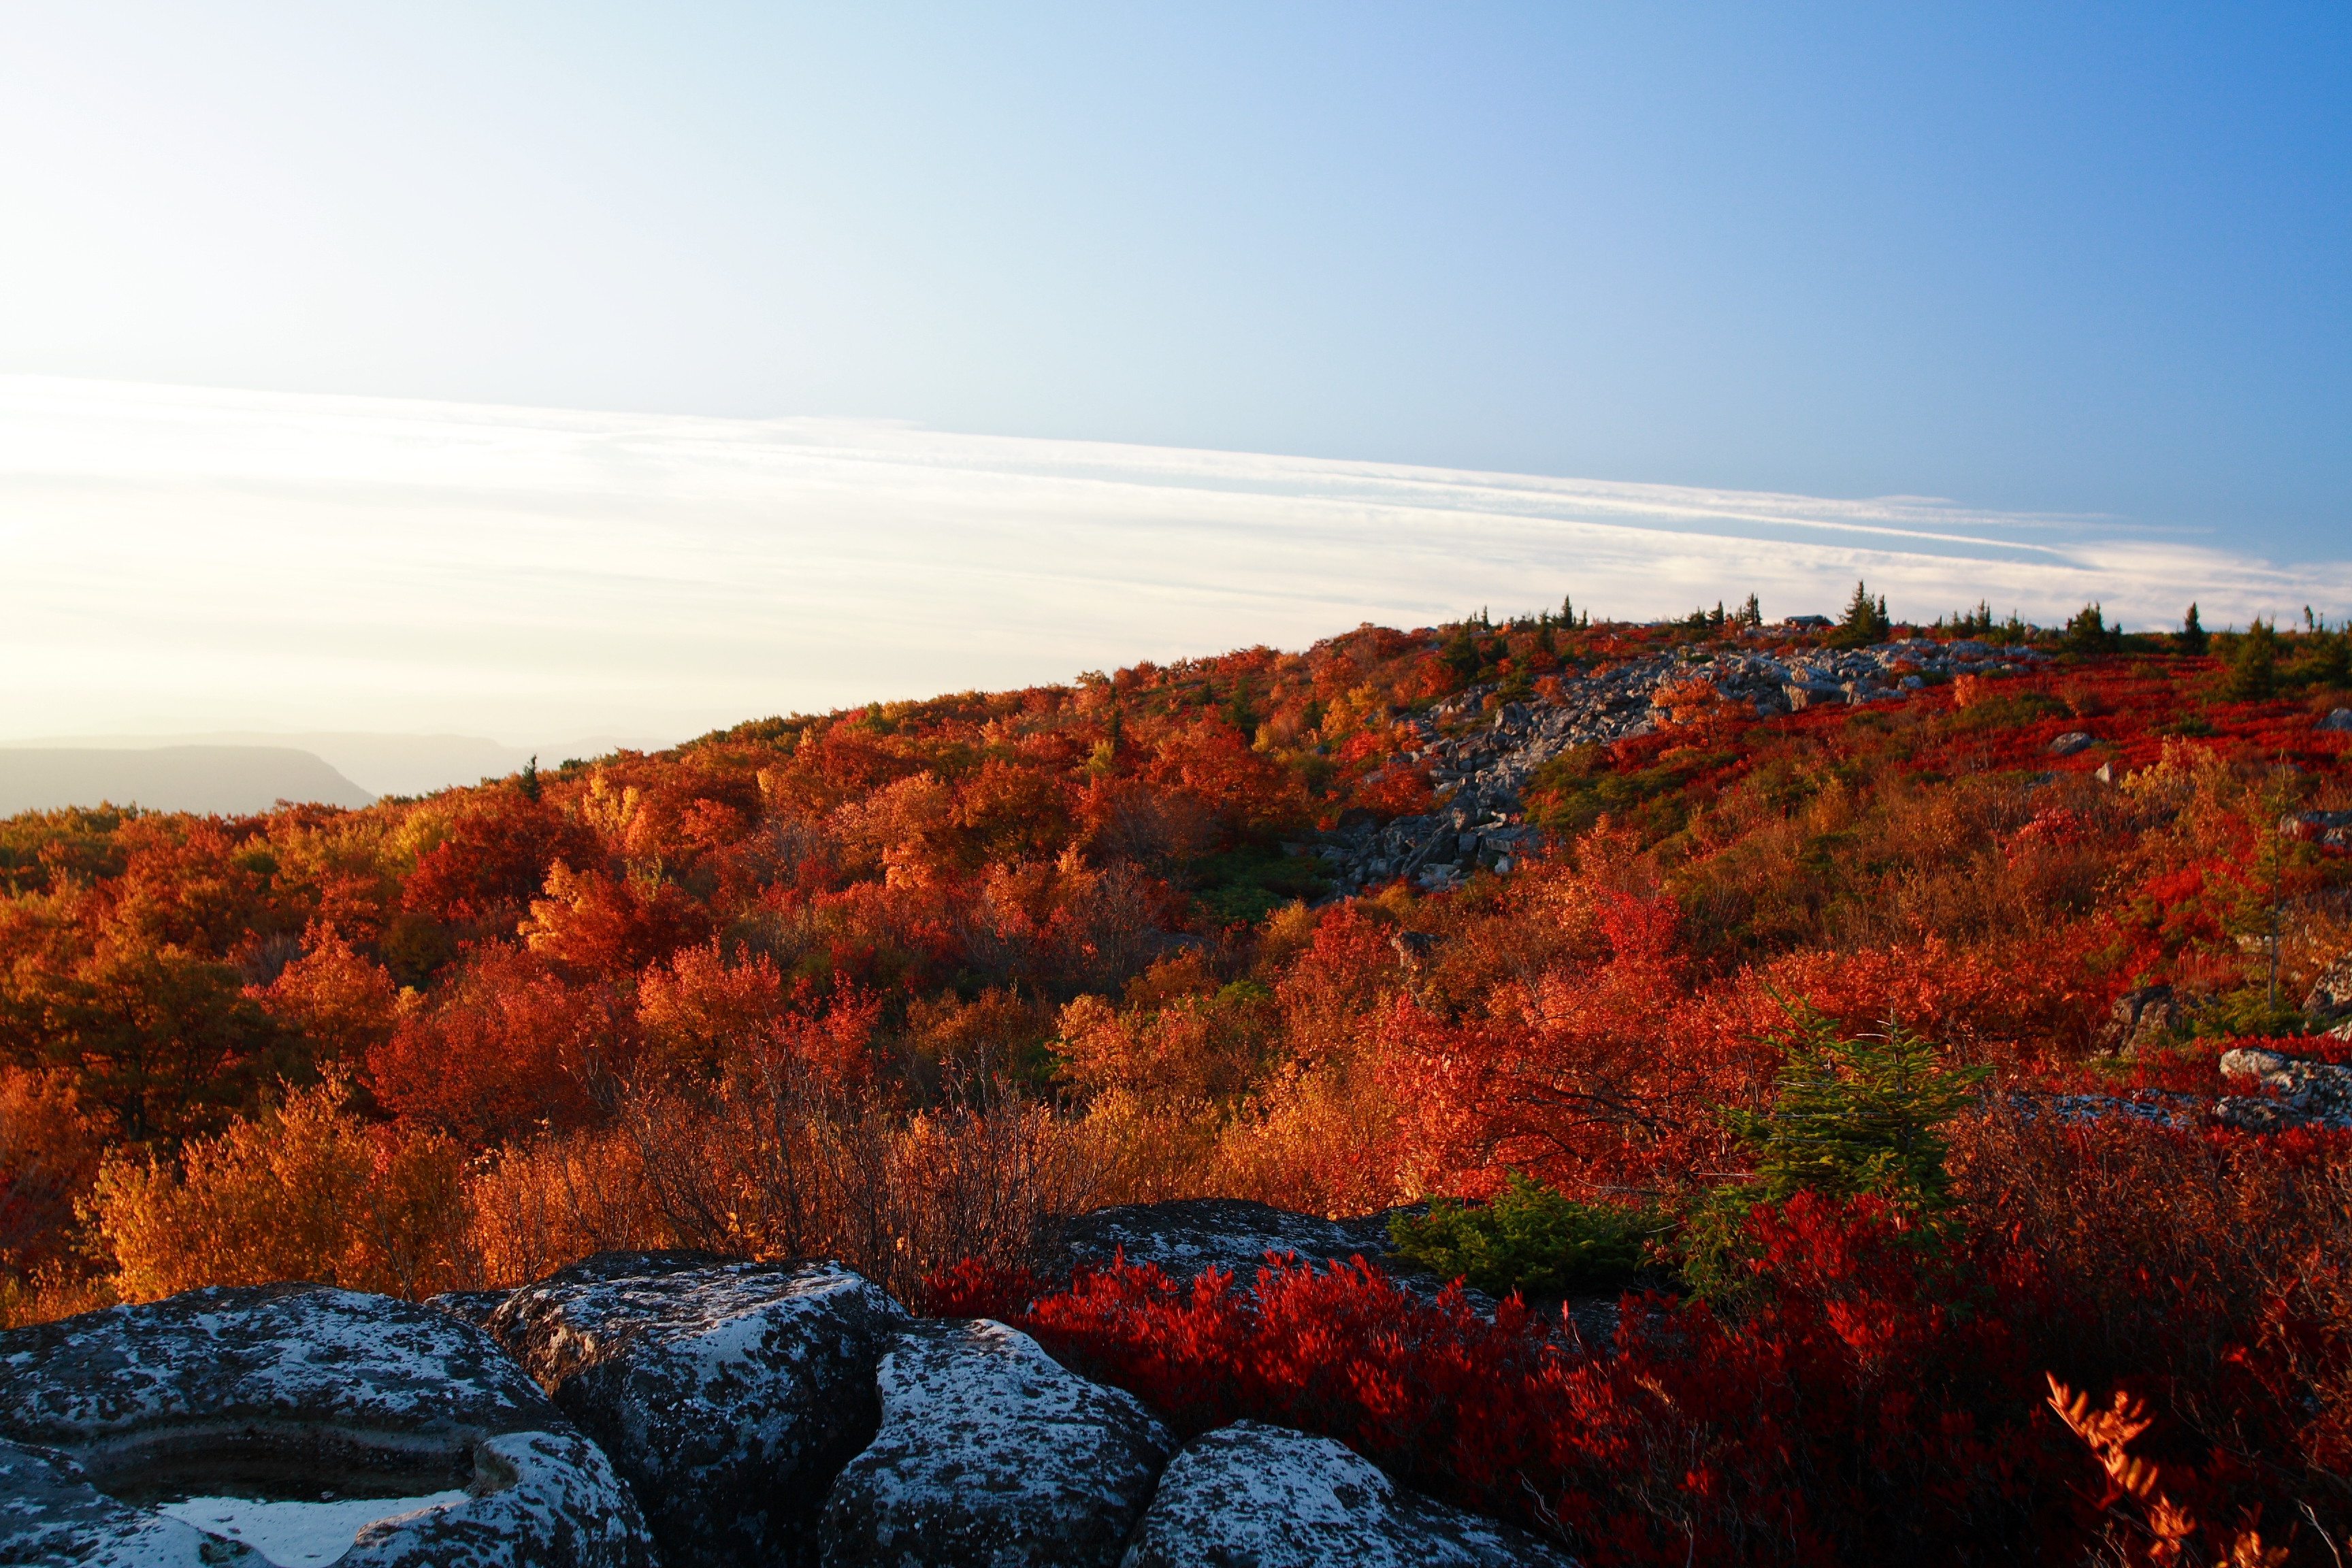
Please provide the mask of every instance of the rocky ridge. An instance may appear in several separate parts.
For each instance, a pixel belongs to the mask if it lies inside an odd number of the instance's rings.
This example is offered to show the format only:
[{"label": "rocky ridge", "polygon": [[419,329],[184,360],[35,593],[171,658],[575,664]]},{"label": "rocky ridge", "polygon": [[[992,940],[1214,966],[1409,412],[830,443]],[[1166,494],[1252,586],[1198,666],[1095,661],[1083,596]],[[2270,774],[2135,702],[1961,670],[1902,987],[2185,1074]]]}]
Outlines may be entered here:
[{"label": "rocky ridge", "polygon": [[1964,674],[2006,675],[2032,668],[2048,657],[2030,648],[1916,638],[1852,649],[1704,651],[1684,648],[1562,679],[1558,700],[1507,702],[1475,722],[1495,686],[1474,686],[1408,721],[1421,738],[1407,760],[1429,765],[1442,805],[1434,812],[1379,824],[1362,820],[1325,835],[1312,851],[1327,862],[1339,893],[1355,893],[1402,876],[1430,889],[1455,885],[1480,867],[1506,872],[1543,837],[1523,819],[1521,792],[1535,771],[1572,747],[1605,743],[1652,732],[1660,721],[1655,700],[1662,689],[1697,679],[1767,718],[1813,706],[1905,700],[1944,679]]},{"label": "rocky ridge", "polygon": [[[1025,1334],[995,1321],[913,1321],[870,1283],[832,1263],[755,1264],[691,1253],[602,1254],[498,1300],[475,1291],[428,1307],[309,1285],[206,1290],[0,1335],[0,1564],[71,1562],[134,1568],[338,1563],[351,1568],[688,1568],[777,1563],[940,1565],[1388,1563],[1560,1565],[1569,1560],[1537,1538],[1414,1494],[1328,1438],[1248,1423],[1180,1444],[1137,1399],[1068,1371]],[[1380,1218],[1331,1222],[1256,1205],[1119,1210],[1085,1234],[1179,1269],[1294,1253],[1319,1264]],[[288,1546],[289,1515],[308,1515],[301,1544]]]}]

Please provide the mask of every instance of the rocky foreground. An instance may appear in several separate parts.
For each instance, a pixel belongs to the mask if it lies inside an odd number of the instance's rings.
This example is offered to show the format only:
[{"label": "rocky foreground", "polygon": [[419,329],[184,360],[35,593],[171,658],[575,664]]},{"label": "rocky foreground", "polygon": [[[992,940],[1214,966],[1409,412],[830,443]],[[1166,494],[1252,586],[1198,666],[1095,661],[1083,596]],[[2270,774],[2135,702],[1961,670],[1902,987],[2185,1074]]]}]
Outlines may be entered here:
[{"label": "rocky foreground", "polygon": [[[914,1320],[872,1283],[832,1263],[757,1264],[670,1251],[599,1255],[513,1293],[467,1293],[420,1305],[308,1284],[209,1289],[0,1336],[0,1564],[83,1563],[144,1568],[341,1563],[349,1568],[693,1568],[705,1564],[1559,1564],[1568,1560],[1546,1542],[1407,1491],[1336,1441],[1247,1422],[1181,1444],[1133,1396],[1073,1374],[1022,1332],[992,1321]],[[1102,1212],[1071,1227],[1074,1259],[1120,1250],[1178,1271],[1256,1266],[1269,1250],[1318,1258],[1365,1251],[1374,1222],[1326,1221],[1246,1204],[1199,1201]]]}]

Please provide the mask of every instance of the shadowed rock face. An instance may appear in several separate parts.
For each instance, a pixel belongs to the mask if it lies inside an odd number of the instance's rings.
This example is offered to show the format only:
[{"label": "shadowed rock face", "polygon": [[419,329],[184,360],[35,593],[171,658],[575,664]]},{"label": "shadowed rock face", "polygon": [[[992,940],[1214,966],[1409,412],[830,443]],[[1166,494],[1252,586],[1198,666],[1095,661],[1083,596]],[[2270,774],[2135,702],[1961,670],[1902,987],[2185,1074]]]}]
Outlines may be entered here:
[{"label": "shadowed rock face", "polygon": [[1340,1563],[1369,1568],[1567,1568],[1572,1560],[1527,1532],[1443,1505],[1398,1487],[1376,1468],[1335,1440],[1245,1421],[1205,1435],[1171,1463],[1123,1560],[1123,1568],[1312,1568]]},{"label": "shadowed rock face", "polygon": [[79,1468],[64,1457],[0,1442],[0,1564],[83,1563],[139,1564],[142,1568],[264,1568],[265,1559],[243,1545],[219,1541],[184,1523],[121,1503],[91,1487]]},{"label": "shadowed rock face", "polygon": [[874,1369],[906,1315],[879,1288],[836,1265],[730,1263],[696,1253],[603,1253],[515,1293],[490,1319],[490,1329],[552,1395],[557,1406],[605,1446],[643,1505],[667,1568],[808,1561],[814,1554],[811,1527],[834,1474],[874,1436],[879,1415]]},{"label": "shadowed rock face", "polygon": [[1023,1568],[1028,1564],[1115,1565],[1174,1445],[1167,1431],[1131,1396],[1066,1372],[1025,1334],[990,1320],[926,1325],[897,1337],[877,1373],[883,1414],[877,1439],[844,1469],[827,1502],[823,1521],[823,1559],[828,1568],[917,1563],[944,1568]]},{"label": "shadowed rock face", "polygon": [[[463,1489],[464,1500],[369,1527],[343,1563],[476,1568],[539,1563],[553,1568],[647,1568],[647,1538],[634,1502],[601,1451],[560,1416],[538,1388],[486,1335],[437,1311],[389,1299],[307,1285],[196,1290],[150,1305],[121,1307],[0,1335],[0,1436],[53,1453],[12,1462],[10,1486],[35,1504],[0,1516],[0,1561],[57,1561],[26,1542],[77,1518],[92,1533],[78,1561],[167,1562],[182,1530],[134,1505],[194,1493],[314,1500],[323,1493],[390,1498]],[[225,1563],[245,1549],[216,1541],[205,1549]]]}]

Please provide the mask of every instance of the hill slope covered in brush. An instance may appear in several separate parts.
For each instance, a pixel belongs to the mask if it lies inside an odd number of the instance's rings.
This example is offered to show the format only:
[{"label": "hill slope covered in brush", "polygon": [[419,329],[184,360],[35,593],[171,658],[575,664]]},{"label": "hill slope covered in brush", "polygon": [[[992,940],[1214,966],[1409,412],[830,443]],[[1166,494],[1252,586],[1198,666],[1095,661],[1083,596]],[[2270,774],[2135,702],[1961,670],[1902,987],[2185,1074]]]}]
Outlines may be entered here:
[{"label": "hill slope covered in brush", "polygon": [[[688,1244],[761,1255],[832,1251],[911,1297],[1020,1277],[1049,1214],[1102,1203],[1218,1194],[1340,1215],[1438,1195],[1517,1200],[1619,1238],[1587,1289],[1654,1287],[1690,1302],[1672,1331],[1748,1382],[1681,1385],[1671,1414],[1622,1377],[1666,1378],[1664,1340],[1590,1363],[1576,1452],[1533,1405],[1519,1449],[1338,1433],[1424,1484],[1510,1512],[1520,1477],[1595,1556],[1678,1561],[1699,1540],[1749,1557],[1867,1559],[1894,1542],[2148,1531],[2156,1504],[2126,1488],[2110,1497],[2039,1378],[2154,1400],[2179,1510],[2226,1553],[2248,1508],[2275,1542],[2311,1501],[2342,1531],[2348,1443],[2345,1135],[2290,1107],[2249,1133],[2217,1121],[2222,1059],[2252,1038],[2324,1065],[2329,965],[2352,947],[2342,633],[2118,639],[2089,612],[2063,632],[1968,620],[1900,637],[1861,595],[1843,629],[1797,632],[1717,615],[1643,628],[1544,616],[1405,632],[1366,626],[1294,654],[1263,648],[1034,689],[752,721],[658,754],[623,753],[420,798],[225,819],[104,810],[25,814],[0,824],[0,1268],[17,1320],[203,1284],[309,1276],[404,1294],[517,1281],[603,1246]],[[1092,1307],[1035,1309],[1129,1382],[1152,1382]],[[1142,1288],[1120,1321],[1262,1363]],[[1835,1384],[1826,1405],[1759,1407],[1769,1392]],[[1925,1141],[1874,1143],[1865,1100]]]}]

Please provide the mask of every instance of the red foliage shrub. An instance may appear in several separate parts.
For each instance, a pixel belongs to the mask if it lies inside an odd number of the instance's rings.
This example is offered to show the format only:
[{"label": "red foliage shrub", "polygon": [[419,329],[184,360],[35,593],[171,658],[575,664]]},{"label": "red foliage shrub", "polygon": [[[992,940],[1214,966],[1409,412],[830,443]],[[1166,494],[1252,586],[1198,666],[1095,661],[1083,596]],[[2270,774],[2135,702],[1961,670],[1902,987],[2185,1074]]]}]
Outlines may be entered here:
[{"label": "red foliage shrub", "polygon": [[605,855],[593,832],[543,801],[532,801],[516,790],[486,789],[451,826],[447,836],[423,855],[401,888],[402,908],[453,923],[489,927],[513,921],[544,888],[550,870],[560,864],[583,870],[602,867]]},{"label": "red foliage shrub", "polygon": [[569,984],[535,953],[509,943],[478,947],[455,976],[439,986],[424,1005],[402,1016],[392,1038],[370,1053],[367,1064],[375,1098],[404,1120],[444,1131],[472,1147],[482,1147],[541,1128],[583,1125],[598,1117],[598,1085],[624,1077],[634,1063],[636,1046],[634,1018],[624,1002],[611,991]]},{"label": "red foliage shrub", "polygon": [[[1515,1300],[1484,1321],[1456,1294],[1418,1300],[1360,1259],[1320,1271],[1274,1259],[1246,1293],[1216,1270],[1183,1286],[1152,1268],[1116,1264],[1036,1301],[1014,1320],[1073,1365],[1138,1393],[1188,1434],[1249,1417],[1338,1437],[1402,1479],[1464,1505],[1558,1532],[1597,1563],[1877,1563],[2080,1560],[2105,1525],[2079,1492],[2079,1449],[2045,1406],[2046,1372],[2096,1380],[2113,1370],[2075,1345],[2084,1319],[2028,1256],[1983,1233],[1943,1246],[1879,1199],[1832,1202],[1807,1194],[1748,1216],[1751,1285],[1738,1311],[1628,1296],[1612,1354],[1529,1323]],[[2204,1469],[2175,1467],[2177,1493],[2232,1529],[2269,1501],[2279,1533],[2292,1501],[2210,1453]],[[975,1271],[958,1275],[940,1299],[1002,1308],[1013,1298]]]},{"label": "red foliage shrub", "polygon": [[532,900],[530,919],[519,929],[526,946],[552,963],[588,977],[623,978],[701,939],[709,927],[708,911],[672,883],[664,882],[649,886],[634,878],[613,879],[599,870],[575,872],[559,863],[548,875],[545,899]]}]

